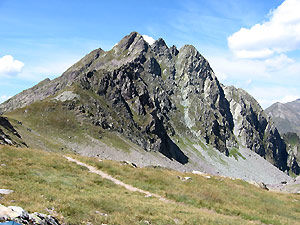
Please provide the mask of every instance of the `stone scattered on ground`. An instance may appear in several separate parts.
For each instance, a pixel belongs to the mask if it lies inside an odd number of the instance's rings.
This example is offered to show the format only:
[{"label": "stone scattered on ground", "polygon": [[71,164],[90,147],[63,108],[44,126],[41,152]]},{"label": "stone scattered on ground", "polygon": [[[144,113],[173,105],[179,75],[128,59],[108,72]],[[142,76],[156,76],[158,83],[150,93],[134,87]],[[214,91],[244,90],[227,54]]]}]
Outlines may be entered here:
[{"label": "stone scattered on ground", "polygon": [[177,176],[177,178],[183,181],[193,180],[192,179],[191,177],[185,177]]},{"label": "stone scattered on ground", "polygon": [[270,190],[269,189],[265,183],[261,182],[257,184],[259,185],[259,187],[266,190]]},{"label": "stone scattered on ground", "polygon": [[109,216],[108,215],[108,214],[100,212],[101,211],[95,211],[95,213],[105,217]]},{"label": "stone scattered on ground", "polygon": [[196,170],[192,171],[193,174],[200,175],[204,177],[209,179],[210,178],[212,177],[207,174],[199,171],[194,171]]},{"label": "stone scattered on ground", "polygon": [[261,182],[251,181],[246,181],[249,183],[259,188],[266,189],[264,190],[269,190],[268,185],[264,184],[266,183]]},{"label": "stone scattered on ground", "polygon": [[267,185],[268,188],[272,191],[277,191],[291,193],[296,193],[300,194],[300,176],[297,177],[287,182],[283,182],[276,184],[271,185]]},{"label": "stone scattered on ground", "polygon": [[125,161],[121,162],[125,165],[129,165],[134,168],[137,168],[137,165],[134,163],[127,161]]},{"label": "stone scattered on ground", "polygon": [[14,192],[13,190],[5,189],[0,189],[0,194],[5,195],[6,195],[10,194]]},{"label": "stone scattered on ground", "polygon": [[24,224],[43,225],[60,225],[60,224],[56,218],[52,216],[36,212],[30,214],[22,208],[17,206],[10,206],[6,207],[0,204],[0,222],[14,221],[18,223]]}]

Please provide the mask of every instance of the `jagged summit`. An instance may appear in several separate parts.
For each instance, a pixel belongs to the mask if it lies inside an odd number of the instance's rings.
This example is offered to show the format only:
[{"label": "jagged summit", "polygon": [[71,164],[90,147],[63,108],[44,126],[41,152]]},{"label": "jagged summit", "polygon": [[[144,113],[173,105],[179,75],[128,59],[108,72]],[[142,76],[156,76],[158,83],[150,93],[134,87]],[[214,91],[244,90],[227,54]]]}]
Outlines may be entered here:
[{"label": "jagged summit", "polygon": [[147,51],[148,47],[149,49],[149,44],[145,40],[140,34],[136,32],[133,32],[123,38],[119,43],[114,46],[114,50],[115,49],[119,52],[125,51],[127,50],[130,52],[134,50],[137,52],[138,51]]},{"label": "jagged summit", "polygon": [[[77,62],[59,77],[51,81],[47,80],[17,95],[0,105],[0,113],[17,113],[19,118],[31,118],[34,114],[36,119],[42,118],[39,114],[34,113],[32,107],[36,107],[42,110],[43,119],[48,119],[58,108],[74,119],[68,119],[97,132],[93,137],[100,142],[99,135],[107,137],[111,134],[124,140],[127,146],[133,144],[147,151],[161,153],[168,158],[183,165],[197,165],[203,169],[205,163],[198,163],[206,157],[195,156],[201,154],[199,149],[216,149],[227,157],[242,148],[251,149],[284,171],[289,169],[287,164],[285,147],[277,131],[262,111],[258,103],[244,91],[224,87],[218,80],[208,62],[193,45],[185,45],[178,50],[175,46],[169,48],[163,39],[158,39],[150,46],[138,32],[133,32],[126,36],[108,52],[97,48]],[[99,154],[100,150],[95,147],[92,155]],[[83,151],[78,147],[76,151]],[[27,111],[25,115],[24,106]],[[47,126],[52,126],[50,122]]]},{"label": "jagged summit", "polygon": [[160,54],[165,54],[163,53],[169,50],[169,49],[167,45],[163,39],[161,38],[159,38],[159,39],[155,41],[152,45],[153,46],[151,46],[155,53]]}]

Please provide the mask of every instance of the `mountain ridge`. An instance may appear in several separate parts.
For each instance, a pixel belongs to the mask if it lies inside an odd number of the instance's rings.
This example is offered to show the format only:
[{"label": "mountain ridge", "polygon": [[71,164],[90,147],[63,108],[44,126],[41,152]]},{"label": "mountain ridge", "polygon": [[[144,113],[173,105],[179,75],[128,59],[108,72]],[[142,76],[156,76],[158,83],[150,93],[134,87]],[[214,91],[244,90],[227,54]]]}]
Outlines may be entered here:
[{"label": "mountain ridge", "polygon": [[281,103],[279,102],[275,103],[266,109],[266,112],[274,123],[283,137],[287,145],[287,150],[289,155],[288,160],[290,167],[293,168],[292,171],[295,171],[295,174],[299,174],[300,170],[300,139],[299,140],[300,132],[300,99],[291,102],[285,103]]},{"label": "mountain ridge", "polygon": [[294,132],[298,134],[299,137],[300,135],[300,99],[291,102],[285,103],[281,103],[279,102],[275,103],[269,107],[265,110],[266,112],[272,119],[276,125],[279,131],[283,134],[289,132]]},{"label": "mountain ridge", "polygon": [[[96,49],[77,62],[59,77],[51,81],[45,80],[32,88],[22,92],[0,105],[0,113],[16,116],[21,119],[42,117],[38,112],[32,112],[31,108],[40,104],[39,110],[53,119],[51,112],[57,110],[58,106],[64,111],[70,113],[75,123],[84,123],[93,130],[97,130],[94,138],[99,139],[99,135],[115,134],[147,151],[159,152],[171,160],[175,160],[182,164],[190,164],[193,160],[191,154],[201,154],[194,145],[202,146],[202,150],[210,146],[227,156],[241,148],[248,148],[255,152],[283,171],[289,170],[286,147],[277,130],[268,119],[257,102],[249,95],[240,89],[231,89],[222,85],[218,80],[208,62],[197,50],[194,46],[186,45],[178,49],[174,46],[169,48],[163,39],[159,39],[150,46],[137,31],[126,36],[109,51]],[[68,126],[76,126],[68,121]]]}]

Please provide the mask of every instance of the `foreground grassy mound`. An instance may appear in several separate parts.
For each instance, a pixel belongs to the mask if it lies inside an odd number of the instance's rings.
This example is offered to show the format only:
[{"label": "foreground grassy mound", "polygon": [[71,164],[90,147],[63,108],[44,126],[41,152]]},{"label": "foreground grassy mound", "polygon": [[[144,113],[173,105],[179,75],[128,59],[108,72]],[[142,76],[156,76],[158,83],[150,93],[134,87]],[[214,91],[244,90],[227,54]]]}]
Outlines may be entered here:
[{"label": "foreground grassy mound", "polygon": [[[290,194],[270,192],[257,187],[242,180],[234,180],[227,178],[215,176],[208,178],[204,176],[197,175],[190,173],[180,173],[176,171],[159,168],[135,168],[125,165],[121,165],[117,162],[111,161],[103,161],[99,162],[98,159],[78,157],[81,160],[100,169],[125,182],[139,188],[164,196],[169,199],[199,208],[205,207],[221,214],[236,216],[246,220],[253,220],[268,224],[297,224],[300,220],[300,194]],[[182,177],[190,177],[190,179],[183,181]]]},{"label": "foreground grassy mound", "polygon": [[[7,205],[18,205],[31,212],[36,211],[51,214],[66,224],[99,224],[103,223],[110,224],[154,224],[249,224],[257,223],[296,224],[300,218],[300,196],[266,192],[242,181],[215,177],[208,179],[196,175],[186,174],[168,170],[151,168],[132,168],[128,165],[122,165],[118,162],[104,161],[100,162],[94,159],[71,155],[81,161],[93,165],[117,178],[142,189],[159,194],[179,203],[169,203],[163,202],[153,197],[146,197],[142,194],[135,192],[131,192],[109,181],[89,172],[85,167],[69,162],[59,154],[29,149],[6,147],[0,147],[0,188],[15,190],[11,195],[1,196],[0,204]],[[191,176],[192,180],[182,181],[177,177]]]}]

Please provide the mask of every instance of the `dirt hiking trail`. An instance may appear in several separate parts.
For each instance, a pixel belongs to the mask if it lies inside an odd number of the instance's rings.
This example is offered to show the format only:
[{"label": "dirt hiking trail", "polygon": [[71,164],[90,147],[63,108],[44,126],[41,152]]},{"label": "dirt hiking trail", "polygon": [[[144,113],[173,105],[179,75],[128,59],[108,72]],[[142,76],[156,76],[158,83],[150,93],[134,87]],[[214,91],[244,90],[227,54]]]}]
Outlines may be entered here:
[{"label": "dirt hiking trail", "polygon": [[[73,162],[81,166],[88,168],[91,173],[94,173],[101,176],[102,178],[107,179],[111,181],[117,185],[121,186],[132,192],[137,192],[141,193],[145,195],[145,197],[155,197],[159,199],[161,201],[170,204],[185,205],[184,203],[176,202],[172,200],[167,199],[157,194],[152,193],[135,187],[131,185],[126,184],[123,182],[100,170],[94,167],[67,156],[62,156],[68,160],[68,161]],[[214,215],[212,216],[220,215],[226,218],[229,218],[242,219],[241,217],[233,215],[229,215],[221,214],[218,213],[213,210],[205,208],[196,208],[199,212],[199,213],[203,212],[208,213]],[[264,224],[260,221],[257,221],[249,220],[249,224]]]},{"label": "dirt hiking trail", "polygon": [[88,165],[70,157],[64,156],[66,159],[79,165],[88,168],[91,173],[94,173],[100,175],[102,178],[107,179],[111,181],[117,185],[122,186],[128,190],[134,192],[139,192],[146,195],[148,197],[155,197],[164,202],[168,202],[169,203],[174,202],[172,201],[167,199],[157,194],[152,193],[138,188],[134,187],[131,185],[126,184],[123,182],[102,171],[99,170],[92,166]]}]

